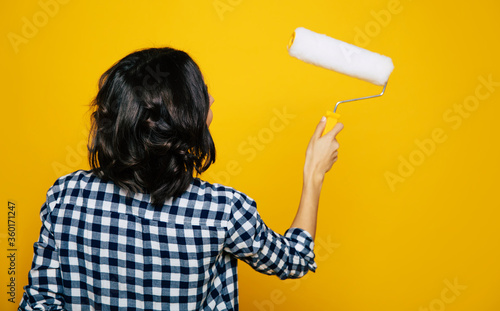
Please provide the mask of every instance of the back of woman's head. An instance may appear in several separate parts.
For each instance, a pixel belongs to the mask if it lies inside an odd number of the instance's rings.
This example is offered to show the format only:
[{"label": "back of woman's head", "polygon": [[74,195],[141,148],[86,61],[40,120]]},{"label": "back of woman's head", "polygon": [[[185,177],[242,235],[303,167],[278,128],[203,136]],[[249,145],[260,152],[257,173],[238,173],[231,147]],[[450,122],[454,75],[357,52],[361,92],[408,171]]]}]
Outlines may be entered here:
[{"label": "back of woman's head", "polygon": [[209,109],[209,95],[202,75],[196,63],[184,52],[169,48],[153,48],[132,53],[118,62],[105,72],[100,79],[98,93],[93,102],[92,127],[89,143],[89,161],[93,172],[102,179],[112,181],[129,192],[149,193],[153,204],[160,207],[167,198],[179,196],[186,190],[192,181],[194,173],[201,174],[215,161],[215,147],[206,122]]}]

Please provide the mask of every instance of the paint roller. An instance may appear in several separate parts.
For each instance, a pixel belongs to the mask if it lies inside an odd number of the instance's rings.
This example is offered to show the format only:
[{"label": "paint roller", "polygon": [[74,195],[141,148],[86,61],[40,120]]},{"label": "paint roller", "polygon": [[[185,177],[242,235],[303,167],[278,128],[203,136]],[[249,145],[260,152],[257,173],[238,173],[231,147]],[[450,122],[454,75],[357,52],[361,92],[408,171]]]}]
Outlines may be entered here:
[{"label": "paint roller", "polygon": [[385,91],[389,77],[394,68],[391,58],[387,57],[327,36],[323,34],[319,34],[299,26],[294,32],[289,42],[288,51],[291,56],[308,63],[354,77],[383,87],[382,92],[379,94],[346,100],[337,102],[333,111],[326,111],[327,123],[325,127],[324,134],[331,130],[338,121],[340,116],[336,111],[339,104],[349,102],[382,96]]}]

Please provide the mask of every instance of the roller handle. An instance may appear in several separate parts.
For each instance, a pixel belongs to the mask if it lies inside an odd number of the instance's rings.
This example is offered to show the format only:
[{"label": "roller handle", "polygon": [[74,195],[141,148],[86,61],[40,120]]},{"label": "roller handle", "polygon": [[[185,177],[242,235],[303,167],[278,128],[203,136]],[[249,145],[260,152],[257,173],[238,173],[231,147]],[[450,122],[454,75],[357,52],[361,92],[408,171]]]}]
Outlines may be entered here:
[{"label": "roller handle", "polygon": [[322,136],[332,130],[337,123],[339,118],[340,118],[340,114],[332,112],[333,111],[327,111],[326,116],[327,120],[326,121],[326,125],[324,130]]}]

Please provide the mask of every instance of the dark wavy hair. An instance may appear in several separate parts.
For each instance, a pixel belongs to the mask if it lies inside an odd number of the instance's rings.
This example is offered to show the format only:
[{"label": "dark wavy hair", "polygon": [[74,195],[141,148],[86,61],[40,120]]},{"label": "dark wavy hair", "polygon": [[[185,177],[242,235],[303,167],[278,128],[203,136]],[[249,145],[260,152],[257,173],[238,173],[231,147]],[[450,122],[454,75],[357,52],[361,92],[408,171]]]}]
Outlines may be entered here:
[{"label": "dark wavy hair", "polygon": [[130,193],[150,193],[152,205],[162,206],[167,198],[179,196],[186,190],[194,178],[193,173],[200,174],[208,169],[211,164],[215,162],[215,147],[206,122],[209,109],[209,97],[207,87],[198,66],[187,53],[170,48],[152,48],[134,52],[120,60],[104,73],[99,80],[99,91],[92,103],[91,132],[89,139],[89,163],[94,174],[104,180],[110,180]]}]

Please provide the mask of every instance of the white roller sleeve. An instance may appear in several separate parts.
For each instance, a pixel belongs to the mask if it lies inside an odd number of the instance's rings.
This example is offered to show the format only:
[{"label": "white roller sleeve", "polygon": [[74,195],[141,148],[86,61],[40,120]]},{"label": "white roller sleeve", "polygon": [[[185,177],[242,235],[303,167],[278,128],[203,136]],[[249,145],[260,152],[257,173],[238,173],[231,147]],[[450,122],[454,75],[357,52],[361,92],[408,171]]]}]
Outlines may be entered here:
[{"label": "white roller sleeve", "polygon": [[394,68],[391,58],[364,49],[339,40],[334,39],[325,35],[316,33],[304,28],[300,27],[295,30],[294,36],[291,40],[288,50],[290,55],[303,61],[312,64],[363,80],[378,85],[384,85],[387,81]]}]

